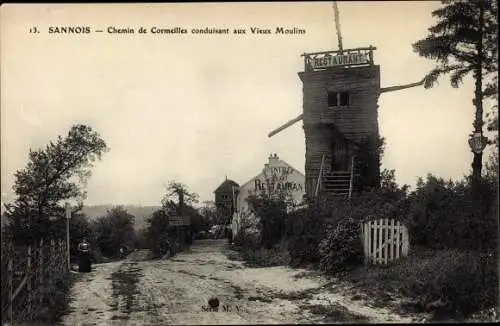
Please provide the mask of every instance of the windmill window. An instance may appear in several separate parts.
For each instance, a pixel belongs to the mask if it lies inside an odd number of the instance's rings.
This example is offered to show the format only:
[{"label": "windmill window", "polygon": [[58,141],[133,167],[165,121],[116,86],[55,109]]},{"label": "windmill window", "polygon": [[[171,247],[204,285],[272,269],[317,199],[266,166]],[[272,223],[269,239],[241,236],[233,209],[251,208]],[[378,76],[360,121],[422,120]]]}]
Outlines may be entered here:
[{"label": "windmill window", "polygon": [[328,94],[328,106],[331,107],[345,106],[349,106],[350,102],[350,99],[349,92],[333,92],[329,91]]}]

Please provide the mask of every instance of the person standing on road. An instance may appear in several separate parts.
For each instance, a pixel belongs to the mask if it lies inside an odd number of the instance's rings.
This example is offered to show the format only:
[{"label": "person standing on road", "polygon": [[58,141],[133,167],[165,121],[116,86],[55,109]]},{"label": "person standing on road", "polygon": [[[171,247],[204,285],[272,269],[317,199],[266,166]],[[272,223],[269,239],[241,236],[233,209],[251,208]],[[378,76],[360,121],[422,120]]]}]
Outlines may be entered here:
[{"label": "person standing on road", "polygon": [[90,245],[86,238],[83,238],[81,242],[78,244],[79,262],[79,272],[90,272],[91,270]]}]

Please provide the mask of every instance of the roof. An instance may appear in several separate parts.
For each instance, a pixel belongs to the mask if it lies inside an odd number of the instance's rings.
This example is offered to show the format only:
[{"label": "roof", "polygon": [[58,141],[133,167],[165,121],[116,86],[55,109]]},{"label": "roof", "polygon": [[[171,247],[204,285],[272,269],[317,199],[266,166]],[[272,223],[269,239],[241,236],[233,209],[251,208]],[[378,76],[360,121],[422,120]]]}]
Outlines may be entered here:
[{"label": "roof", "polygon": [[228,191],[228,192],[232,191],[232,188],[235,187],[239,188],[239,183],[238,185],[235,181],[228,179],[227,179],[221,183],[216,189],[214,192]]}]

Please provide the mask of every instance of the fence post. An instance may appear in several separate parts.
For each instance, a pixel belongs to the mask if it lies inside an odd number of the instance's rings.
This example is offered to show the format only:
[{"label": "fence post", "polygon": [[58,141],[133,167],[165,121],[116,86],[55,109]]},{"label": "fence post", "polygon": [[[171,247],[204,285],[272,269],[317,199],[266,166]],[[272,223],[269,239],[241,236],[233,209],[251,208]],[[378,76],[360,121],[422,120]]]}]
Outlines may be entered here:
[{"label": "fence post", "polygon": [[37,289],[40,304],[43,300],[43,294],[40,288],[43,281],[43,246],[44,242],[42,238],[39,243],[39,259],[37,271],[38,282],[37,283]]},{"label": "fence post", "polygon": [[379,264],[383,262],[382,257],[382,250],[383,240],[382,236],[383,228],[383,224],[384,220],[380,218],[379,220],[378,218],[378,246],[377,250],[378,254],[378,259],[377,261]]},{"label": "fence post", "polygon": [[368,263],[370,260],[370,221],[363,223],[364,231],[364,238],[363,236],[365,243],[365,263]]},{"label": "fence post", "polygon": [[398,221],[397,220],[395,231],[396,229],[396,244],[395,248],[396,250],[396,254],[395,252],[396,259],[398,259],[400,258],[400,254],[401,234],[401,223]]},{"label": "fence post", "polygon": [[386,218],[384,220],[385,225],[384,226],[384,244],[385,242],[384,249],[384,264],[387,265],[389,261],[388,258],[389,240],[389,220],[390,219]]},{"label": "fence post", "polygon": [[71,269],[70,252],[70,227],[71,209],[69,203],[65,203],[66,215],[66,240],[67,268],[67,272],[69,273]]},{"label": "fence post", "polygon": [[9,308],[8,313],[8,318],[11,326],[12,325],[13,325],[13,278],[13,260],[11,257],[8,262],[8,281],[9,293],[8,304]]},{"label": "fence post", "polygon": [[368,224],[368,228],[367,226],[368,232],[368,262],[371,263],[372,261],[372,224],[373,221],[369,221]]},{"label": "fence post", "polygon": [[363,247],[364,257],[364,263],[366,263],[366,259],[367,255],[366,248],[365,229],[365,224],[362,222],[360,222],[361,232],[361,238]]},{"label": "fence post", "polygon": [[32,277],[32,247],[33,246],[29,245],[27,251],[27,265],[26,269],[27,285],[27,313],[29,318],[31,318],[32,308]]},{"label": "fence post", "polygon": [[402,252],[403,250],[403,255],[406,256],[408,255],[409,247],[409,243],[408,230],[406,226],[404,226],[403,231],[403,245]]},{"label": "fence post", "polygon": [[65,263],[59,265],[61,266],[59,272],[61,276],[67,270],[67,266],[66,262],[65,261],[67,257],[66,258],[67,251],[66,247],[66,243],[64,240],[60,239],[60,251],[59,253],[61,261],[62,262],[64,261]]},{"label": "fence post", "polygon": [[389,246],[389,260],[391,263],[394,259],[394,253],[393,255],[394,247],[394,221],[393,217],[390,221],[389,226],[389,233],[390,243],[388,244]]},{"label": "fence post", "polygon": [[56,273],[55,269],[57,261],[57,259],[55,256],[55,241],[56,240],[52,239],[50,241],[50,259],[49,266],[50,264],[49,272],[53,275]]}]

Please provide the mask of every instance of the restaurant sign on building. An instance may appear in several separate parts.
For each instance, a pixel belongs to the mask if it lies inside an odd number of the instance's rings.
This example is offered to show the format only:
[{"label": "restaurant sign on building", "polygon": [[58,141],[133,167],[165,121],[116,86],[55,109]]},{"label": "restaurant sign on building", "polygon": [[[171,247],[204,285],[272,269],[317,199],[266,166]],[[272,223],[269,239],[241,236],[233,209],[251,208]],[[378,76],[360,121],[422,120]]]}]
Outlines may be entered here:
[{"label": "restaurant sign on building", "polygon": [[232,230],[235,237],[245,219],[246,224],[256,224],[257,219],[247,199],[253,195],[266,194],[272,196],[276,195],[286,199],[289,204],[289,209],[292,210],[296,206],[302,203],[305,193],[305,176],[300,172],[279,158],[276,154],[272,154],[260,173],[239,187],[238,195],[236,199],[236,211],[233,216]]}]

